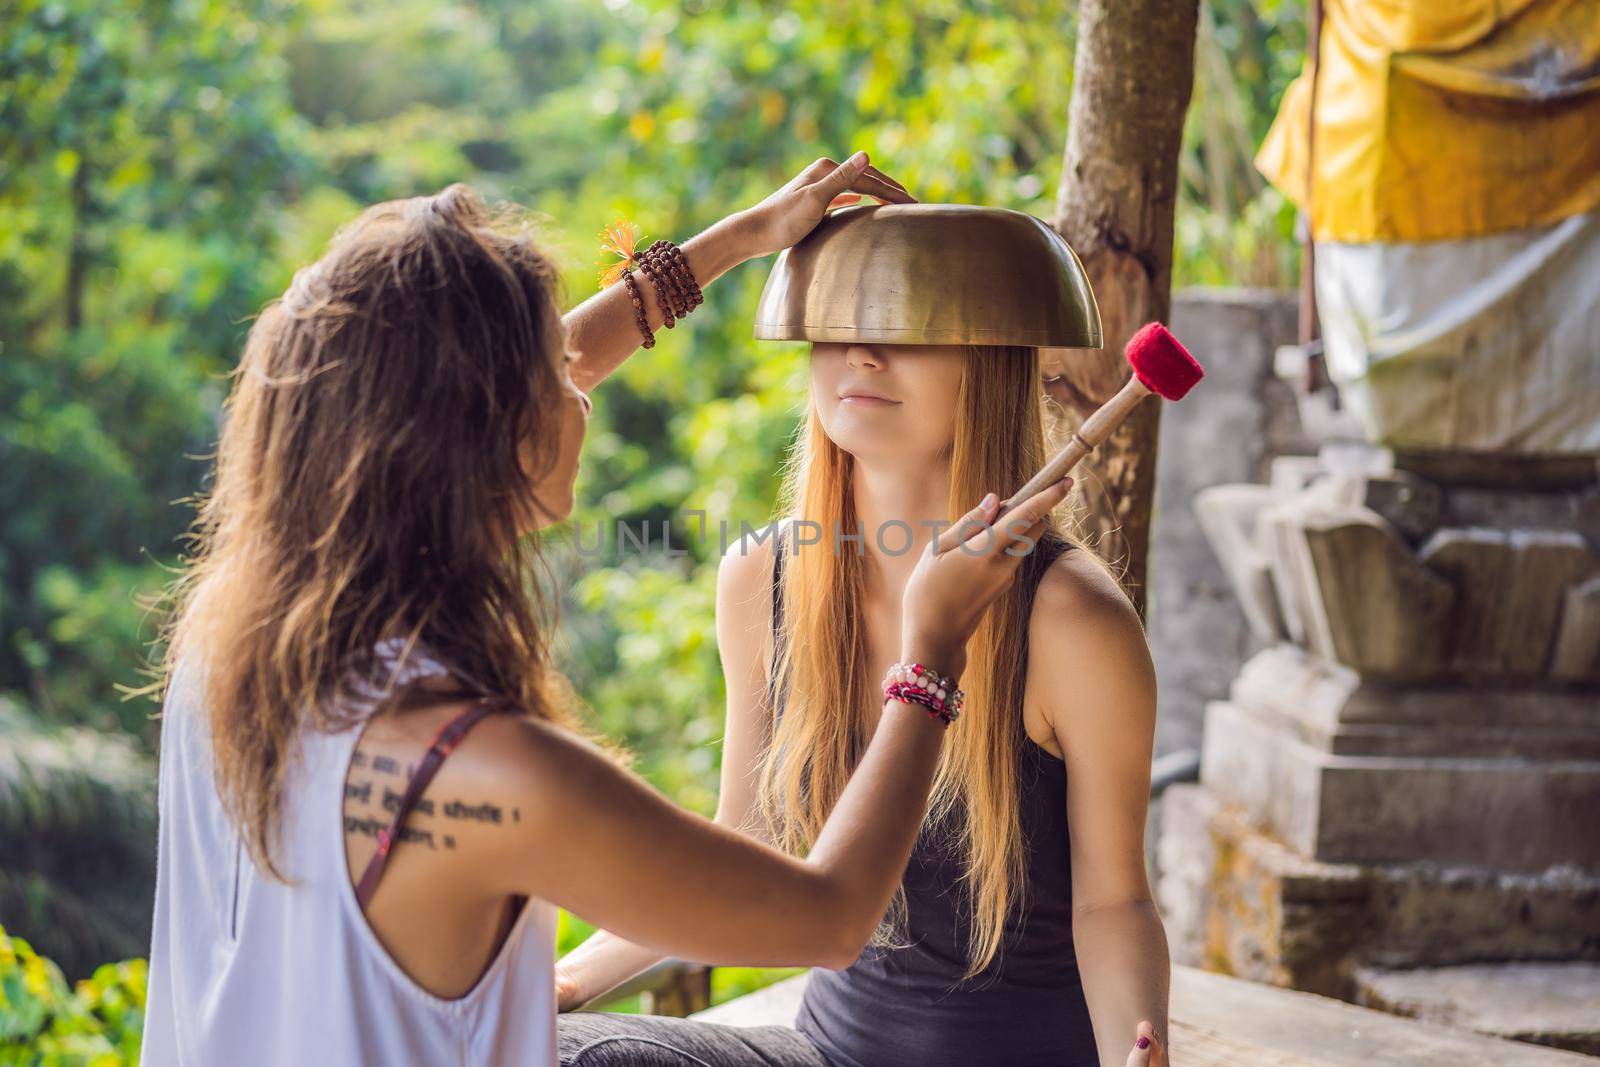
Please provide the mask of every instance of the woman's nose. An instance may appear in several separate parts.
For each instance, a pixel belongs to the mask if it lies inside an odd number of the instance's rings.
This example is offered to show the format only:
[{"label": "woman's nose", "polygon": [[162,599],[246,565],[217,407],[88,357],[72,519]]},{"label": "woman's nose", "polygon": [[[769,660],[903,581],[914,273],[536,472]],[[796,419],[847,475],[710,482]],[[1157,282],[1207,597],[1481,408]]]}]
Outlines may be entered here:
[{"label": "woman's nose", "polygon": [[871,347],[852,344],[846,350],[847,365],[854,367],[868,367],[875,368],[882,367],[881,358]]}]

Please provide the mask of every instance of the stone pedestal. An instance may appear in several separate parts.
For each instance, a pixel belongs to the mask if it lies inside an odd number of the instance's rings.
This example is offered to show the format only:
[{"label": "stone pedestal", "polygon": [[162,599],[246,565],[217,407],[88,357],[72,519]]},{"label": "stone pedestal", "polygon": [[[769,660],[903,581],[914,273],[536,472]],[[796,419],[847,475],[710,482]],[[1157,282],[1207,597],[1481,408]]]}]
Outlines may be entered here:
[{"label": "stone pedestal", "polygon": [[1307,858],[1333,863],[1429,862],[1523,872],[1567,864],[1600,871],[1600,700],[1593,691],[1551,686],[1401,685],[1363,680],[1346,666],[1327,663],[1293,646],[1281,645],[1259,653],[1243,667],[1229,700],[1213,702],[1207,712],[1201,778],[1221,804],[1240,809],[1257,825]]},{"label": "stone pedestal", "polygon": [[[1195,507],[1262,647],[1206,711],[1200,786],[1168,793],[1158,851],[1161,897],[1177,959],[1262,980],[1356,1000],[1381,970],[1385,988],[1401,988],[1409,968],[1600,960],[1600,552],[1600,488],[1593,484],[1536,490],[1443,484],[1392,467],[1385,453],[1357,446],[1275,463],[1269,484],[1224,486],[1198,493]],[[1532,1031],[1518,1036],[1582,1049],[1600,1035],[1599,1007],[1590,1033]]]}]

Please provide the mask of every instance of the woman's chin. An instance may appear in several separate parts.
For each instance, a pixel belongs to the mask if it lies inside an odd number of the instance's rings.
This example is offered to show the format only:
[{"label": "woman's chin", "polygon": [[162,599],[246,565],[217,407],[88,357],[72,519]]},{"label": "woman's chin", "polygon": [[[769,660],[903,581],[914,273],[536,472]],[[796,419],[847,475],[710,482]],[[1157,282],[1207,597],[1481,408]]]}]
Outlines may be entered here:
[{"label": "woman's chin", "polygon": [[534,508],[532,519],[524,524],[523,534],[529,534],[539,532],[564,522],[571,518],[575,505],[575,498],[569,495],[564,501],[553,502],[555,511],[538,507]]},{"label": "woman's chin", "polygon": [[896,433],[892,428],[849,426],[840,428],[840,433],[827,435],[835,445],[854,459],[863,462],[903,462],[913,447],[913,442],[908,441],[905,432]]}]

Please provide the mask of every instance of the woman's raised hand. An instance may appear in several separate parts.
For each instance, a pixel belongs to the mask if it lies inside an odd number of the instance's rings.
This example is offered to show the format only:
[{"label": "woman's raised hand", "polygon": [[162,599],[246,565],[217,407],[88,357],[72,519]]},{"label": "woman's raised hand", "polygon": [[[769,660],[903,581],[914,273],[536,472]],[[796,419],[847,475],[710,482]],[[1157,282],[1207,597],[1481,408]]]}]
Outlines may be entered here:
[{"label": "woman's raised hand", "polygon": [[1022,561],[1043,533],[1046,514],[1063,501],[1073,482],[1069,476],[1042,490],[1007,513],[997,525],[992,525],[1000,502],[992,492],[977,507],[929,543],[906,585],[902,605],[902,656],[926,661],[935,671],[955,676],[965,667],[965,646],[990,604],[1010,586]]},{"label": "woman's raised hand", "polygon": [[871,165],[865,152],[857,152],[841,164],[829,158],[818,159],[760,203],[742,213],[757,257],[782,250],[796,243],[812,231],[831,207],[850,205],[867,195],[889,203],[916,203],[914,199],[902,185]]}]

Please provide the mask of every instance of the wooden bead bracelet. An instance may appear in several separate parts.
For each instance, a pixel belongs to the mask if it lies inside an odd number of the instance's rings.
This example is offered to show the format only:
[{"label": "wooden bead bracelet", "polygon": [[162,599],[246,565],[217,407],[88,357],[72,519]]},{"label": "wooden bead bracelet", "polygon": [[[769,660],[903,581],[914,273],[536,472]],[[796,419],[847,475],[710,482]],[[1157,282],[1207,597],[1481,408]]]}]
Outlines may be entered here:
[{"label": "wooden bead bracelet", "polygon": [[602,232],[602,252],[617,255],[620,261],[601,273],[601,288],[611,285],[620,277],[628,289],[645,348],[653,347],[656,339],[650,328],[642,290],[631,270],[636,266],[651,281],[662,313],[665,328],[674,328],[676,323],[704,302],[703,294],[681,249],[672,241],[658,240],[642,252],[636,251],[638,231],[632,223],[620,219]]},{"label": "wooden bead bracelet", "polygon": [[630,271],[624,270],[622,277],[630,294],[631,299],[634,306],[637,323],[643,336],[643,347],[647,349],[653,347],[655,343],[654,336],[649,327],[647,314],[638,284]]}]

